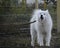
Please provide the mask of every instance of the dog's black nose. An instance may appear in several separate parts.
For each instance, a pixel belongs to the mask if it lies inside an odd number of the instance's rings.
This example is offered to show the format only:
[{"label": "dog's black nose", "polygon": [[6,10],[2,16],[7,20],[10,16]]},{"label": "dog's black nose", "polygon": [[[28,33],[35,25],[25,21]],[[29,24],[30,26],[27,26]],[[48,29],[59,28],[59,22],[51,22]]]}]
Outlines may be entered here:
[{"label": "dog's black nose", "polygon": [[42,14],[40,18],[43,20],[43,16]]}]

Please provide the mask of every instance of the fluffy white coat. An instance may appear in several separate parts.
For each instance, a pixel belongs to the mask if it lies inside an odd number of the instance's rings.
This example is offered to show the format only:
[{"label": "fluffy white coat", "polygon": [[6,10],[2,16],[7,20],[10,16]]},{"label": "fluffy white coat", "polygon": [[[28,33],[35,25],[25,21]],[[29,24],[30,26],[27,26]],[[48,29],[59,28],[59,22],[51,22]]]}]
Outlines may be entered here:
[{"label": "fluffy white coat", "polygon": [[[30,22],[37,21],[35,22],[30,24],[30,28],[31,38],[31,44],[33,47],[37,36],[37,42],[40,46],[44,46],[44,44],[43,40],[45,40],[46,43],[45,44],[46,46],[50,46],[51,36],[52,25],[53,25],[51,17],[48,10],[44,10],[46,11],[40,9],[36,9],[36,11],[35,9],[32,15],[32,17],[30,21]],[[43,18],[42,20],[41,18],[41,14]]]}]

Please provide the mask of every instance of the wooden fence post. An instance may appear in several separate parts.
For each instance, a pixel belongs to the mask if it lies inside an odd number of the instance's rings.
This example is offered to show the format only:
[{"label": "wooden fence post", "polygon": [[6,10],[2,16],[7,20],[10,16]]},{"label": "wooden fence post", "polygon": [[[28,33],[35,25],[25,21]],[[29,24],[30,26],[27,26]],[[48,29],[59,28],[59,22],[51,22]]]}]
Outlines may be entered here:
[{"label": "wooden fence post", "polygon": [[60,32],[60,0],[57,0],[57,32]]},{"label": "wooden fence post", "polygon": [[38,0],[35,0],[35,9],[38,9]]}]

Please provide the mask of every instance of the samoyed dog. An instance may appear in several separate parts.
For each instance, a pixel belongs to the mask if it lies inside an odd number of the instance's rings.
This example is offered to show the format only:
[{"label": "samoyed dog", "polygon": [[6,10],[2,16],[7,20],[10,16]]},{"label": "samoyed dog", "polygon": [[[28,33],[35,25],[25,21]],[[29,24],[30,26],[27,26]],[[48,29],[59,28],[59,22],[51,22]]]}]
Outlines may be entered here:
[{"label": "samoyed dog", "polygon": [[[30,24],[30,28],[31,38],[31,45],[34,46],[35,41],[37,38],[37,44],[38,42],[39,46],[45,46],[43,45],[48,46],[50,46],[51,37],[52,25],[53,27],[52,19],[50,15],[48,10],[45,10],[38,9],[34,10],[34,11],[32,15],[32,17],[30,21],[30,22],[37,21],[35,22]],[[44,41],[45,39],[45,45],[44,43],[43,39]]]}]

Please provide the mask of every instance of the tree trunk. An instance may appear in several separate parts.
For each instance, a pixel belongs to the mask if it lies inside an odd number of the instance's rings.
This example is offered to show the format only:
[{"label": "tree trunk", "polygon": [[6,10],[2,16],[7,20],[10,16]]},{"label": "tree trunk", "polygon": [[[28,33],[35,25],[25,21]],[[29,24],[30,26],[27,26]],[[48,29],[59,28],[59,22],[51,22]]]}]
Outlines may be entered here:
[{"label": "tree trunk", "polygon": [[46,0],[44,0],[44,9],[48,8],[47,7]]},{"label": "tree trunk", "polygon": [[26,9],[26,0],[22,0],[22,10],[25,11]]},{"label": "tree trunk", "polygon": [[60,0],[57,0],[57,31],[60,32]]},{"label": "tree trunk", "polygon": [[35,8],[38,9],[38,0],[35,0]]}]

